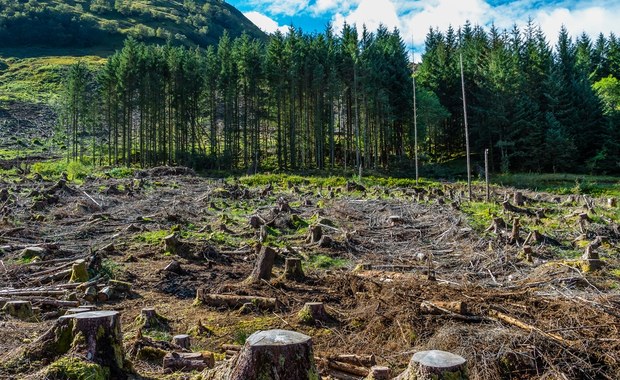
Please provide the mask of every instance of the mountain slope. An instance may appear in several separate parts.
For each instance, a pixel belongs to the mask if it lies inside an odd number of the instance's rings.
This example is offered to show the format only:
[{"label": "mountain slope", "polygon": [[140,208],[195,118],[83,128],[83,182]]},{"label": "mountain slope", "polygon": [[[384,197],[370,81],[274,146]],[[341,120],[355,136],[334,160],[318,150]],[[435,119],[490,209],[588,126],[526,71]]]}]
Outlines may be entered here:
[{"label": "mountain slope", "polygon": [[122,46],[122,41],[129,36],[148,42],[180,44],[190,46],[205,46],[217,42],[224,30],[228,30],[231,36],[238,36],[244,31],[254,38],[265,38],[265,34],[261,31],[235,8],[221,0],[44,0],[0,0],[0,48],[13,47],[54,47],[71,48],[100,47],[105,50],[113,50]]}]

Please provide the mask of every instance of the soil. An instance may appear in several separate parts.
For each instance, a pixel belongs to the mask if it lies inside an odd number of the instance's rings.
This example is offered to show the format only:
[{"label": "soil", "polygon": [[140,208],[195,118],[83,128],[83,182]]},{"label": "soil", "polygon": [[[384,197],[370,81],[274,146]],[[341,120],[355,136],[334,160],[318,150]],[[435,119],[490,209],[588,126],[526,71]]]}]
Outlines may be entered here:
[{"label": "soil", "polygon": [[[0,203],[0,299],[16,289],[37,290],[62,289],[68,278],[49,283],[39,283],[41,272],[61,266],[66,258],[91,260],[91,277],[99,275],[101,288],[110,278],[131,283],[131,291],[110,301],[94,303],[99,310],[120,310],[126,350],[130,351],[140,328],[137,318],[142,308],[152,307],[168,320],[169,331],[141,332],[155,340],[171,341],[172,335],[190,333],[193,351],[213,351],[224,359],[222,344],[242,344],[254,331],[275,328],[299,331],[312,337],[316,356],[326,358],[334,354],[374,355],[378,364],[390,367],[394,376],[404,370],[414,352],[430,349],[446,350],[467,358],[470,379],[620,379],[620,300],[617,219],[592,222],[587,226],[585,241],[604,234],[605,242],[599,250],[603,265],[601,270],[585,272],[581,261],[559,258],[557,252],[583,250],[569,242],[584,233],[576,222],[585,205],[580,201],[568,204],[566,196],[526,192],[526,209],[547,208],[548,217],[564,220],[544,234],[550,239],[531,243],[534,252],[529,261],[521,255],[527,230],[514,242],[509,228],[494,234],[474,228],[470,218],[461,210],[462,184],[445,184],[442,190],[415,188],[322,189],[309,182],[292,186],[274,182],[272,189],[200,177],[185,168],[157,168],[136,173],[134,178],[88,178],[81,185],[23,177],[11,182],[0,180],[0,190],[7,189],[8,198]],[[5,316],[0,322],[0,378],[37,378],[45,362],[16,367],[6,363],[53,324],[59,307],[42,305],[38,321],[24,322]],[[275,297],[281,305],[274,311],[220,309],[194,303],[198,287],[211,293]],[[254,269],[257,242],[275,247],[278,253],[271,280],[252,284],[244,281]],[[306,302],[323,302],[330,319],[309,324],[297,316]],[[138,378],[161,378],[165,376],[160,362],[132,359]],[[283,279],[285,257],[303,258],[305,280]],[[329,244],[305,243],[310,225],[317,225],[334,240]],[[47,253],[38,261],[20,257],[23,247],[41,245]],[[182,247],[173,254],[166,251],[164,236],[177,232]],[[265,235],[247,223],[253,214],[270,223]],[[495,189],[494,202],[499,205],[513,189]],[[173,260],[179,261],[182,270],[163,270]],[[508,223],[516,213],[504,210],[500,216]],[[597,207],[606,208],[605,199],[589,199]],[[462,302],[467,309],[452,310],[449,303]],[[332,372],[321,365],[322,376],[328,379]],[[285,200],[292,210],[278,211]],[[520,218],[533,221],[536,217],[524,214]]]}]

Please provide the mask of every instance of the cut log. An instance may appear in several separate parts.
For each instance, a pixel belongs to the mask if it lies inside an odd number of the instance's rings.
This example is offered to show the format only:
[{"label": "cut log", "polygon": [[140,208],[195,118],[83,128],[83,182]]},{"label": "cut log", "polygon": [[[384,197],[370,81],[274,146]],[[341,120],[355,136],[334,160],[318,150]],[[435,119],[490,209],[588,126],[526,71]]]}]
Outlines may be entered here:
[{"label": "cut log", "polygon": [[249,337],[233,364],[229,380],[289,379],[293,380],[314,380],[319,378],[313,355],[312,342],[310,337],[300,333],[284,330],[258,331]]},{"label": "cut log", "polygon": [[388,226],[393,227],[404,223],[404,219],[400,216],[396,215],[392,215],[387,218]]},{"label": "cut log", "polygon": [[415,353],[410,361],[407,369],[401,374],[395,380],[463,380],[467,380],[466,365],[466,360],[461,356],[448,352],[436,350]]},{"label": "cut log", "polygon": [[302,267],[302,263],[301,259],[297,258],[285,258],[285,267],[284,278],[291,280],[303,280],[305,277]]},{"label": "cut log", "polygon": [[7,301],[4,305],[2,309],[3,312],[8,315],[21,320],[28,321],[32,320],[34,316],[32,305],[30,301],[17,300],[13,301]]},{"label": "cut log", "polygon": [[213,368],[215,364],[214,354],[210,353],[179,353],[173,352],[165,355],[163,359],[163,366],[164,372],[170,373],[168,372],[181,371],[185,372],[194,371],[201,371],[207,368]]},{"label": "cut log", "polygon": [[373,366],[370,370],[370,372],[368,376],[365,380],[390,380],[391,378],[391,371],[389,367],[379,366]]},{"label": "cut log", "polygon": [[371,367],[376,364],[376,360],[374,355],[366,355],[344,354],[337,354],[335,355],[330,355],[327,357],[329,361],[330,360],[342,362],[364,367]]},{"label": "cut log", "polygon": [[114,291],[120,293],[130,293],[131,291],[131,283],[123,281],[115,280],[109,280],[108,285],[112,287],[113,287]]},{"label": "cut log", "polygon": [[254,283],[259,282],[262,280],[267,280],[267,281],[271,279],[271,274],[275,259],[276,255],[276,251],[272,247],[263,246],[260,251],[260,253],[252,273],[250,275],[246,281],[249,283]]},{"label": "cut log", "polygon": [[260,310],[273,310],[277,308],[277,298],[272,298],[249,296],[245,296],[221,294],[211,294],[207,293],[208,289],[200,288],[197,291],[196,303],[204,303],[205,305],[217,307],[225,307],[233,309],[237,309],[241,307],[246,303],[251,303]]},{"label": "cut log", "polygon": [[370,372],[368,368],[357,366],[352,364],[335,361],[328,361],[328,367],[335,370],[362,377],[368,376]]},{"label": "cut log", "polygon": [[172,339],[172,343],[182,348],[187,349],[189,350],[191,342],[190,341],[190,336],[186,334],[181,334],[179,335],[175,335]]},{"label": "cut log", "polygon": [[108,286],[107,286],[100,290],[97,294],[97,300],[100,302],[105,302],[110,300],[113,299],[114,295],[114,291],[112,287]]},{"label": "cut log", "polygon": [[83,298],[88,302],[94,302],[97,298],[98,291],[96,287],[94,286],[91,286],[87,287],[84,293]]}]

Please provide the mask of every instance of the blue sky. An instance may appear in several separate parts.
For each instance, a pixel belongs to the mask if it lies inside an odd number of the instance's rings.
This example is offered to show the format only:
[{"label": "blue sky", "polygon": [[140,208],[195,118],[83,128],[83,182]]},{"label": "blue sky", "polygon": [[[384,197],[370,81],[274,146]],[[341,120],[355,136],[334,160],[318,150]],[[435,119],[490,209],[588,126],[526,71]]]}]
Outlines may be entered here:
[{"label": "blue sky", "polygon": [[514,1],[500,0],[228,0],[228,2],[242,11],[247,17],[264,30],[269,33],[279,29],[285,31],[291,23],[307,32],[323,31],[327,23],[331,22],[338,32],[344,22],[359,25],[366,24],[369,29],[374,30],[381,23],[391,28],[398,27],[405,41],[410,45],[412,40],[416,51],[422,51],[425,36],[431,26],[444,30],[450,25],[458,26],[469,20],[474,24],[489,26],[493,23],[500,28],[510,28],[513,24],[522,25],[530,18],[542,28],[550,42],[554,43],[561,25],[565,25],[573,37],[585,32],[595,37],[601,32],[607,35],[612,32],[620,36],[620,0],[518,0]]}]

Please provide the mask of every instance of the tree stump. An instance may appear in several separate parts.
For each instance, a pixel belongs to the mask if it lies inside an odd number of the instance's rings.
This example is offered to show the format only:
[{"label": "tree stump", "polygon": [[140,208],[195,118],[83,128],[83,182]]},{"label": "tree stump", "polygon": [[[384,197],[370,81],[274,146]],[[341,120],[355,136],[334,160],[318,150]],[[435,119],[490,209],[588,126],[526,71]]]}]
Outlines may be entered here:
[{"label": "tree stump", "polygon": [[582,257],[583,262],[582,269],[587,272],[600,269],[602,266],[602,262],[598,253],[596,250],[602,245],[602,240],[600,236],[599,236],[586,247],[584,255]]},{"label": "tree stump", "polygon": [[8,301],[3,305],[2,311],[6,314],[15,318],[26,321],[33,319],[34,315],[31,302],[29,301],[16,300],[14,301]]},{"label": "tree stump", "polygon": [[311,337],[296,332],[284,330],[270,330],[268,331],[259,331],[251,335],[247,340],[241,351],[234,361],[229,380],[287,379],[296,380],[311,380],[318,379],[318,372],[314,360]]},{"label": "tree stump", "polygon": [[170,253],[171,254],[179,254],[181,250],[182,245],[176,233],[172,233],[164,238],[164,246],[165,251]]},{"label": "tree stump", "polygon": [[310,303],[305,303],[304,307],[298,312],[298,316],[299,320],[303,323],[310,324],[318,322],[324,322],[329,320],[329,317],[325,310],[323,302],[308,302]]},{"label": "tree stump", "polygon": [[514,217],[512,230],[510,238],[510,244],[514,244],[518,243],[519,239],[520,225],[520,220],[519,218],[515,218]]},{"label": "tree stump", "polygon": [[331,247],[333,243],[333,239],[329,236],[327,235],[323,235],[319,241],[318,244],[319,247],[323,248],[327,248]]},{"label": "tree stump", "polygon": [[271,279],[271,274],[275,259],[276,255],[276,251],[272,247],[263,246],[260,250],[259,256],[252,272],[246,281],[252,283],[260,282],[262,280],[267,280],[267,281]]},{"label": "tree stump", "polygon": [[390,380],[391,378],[391,371],[389,367],[379,366],[375,366],[371,367],[369,375],[364,379],[367,380]]},{"label": "tree stump", "polygon": [[301,259],[297,258],[285,258],[285,269],[284,278],[291,280],[301,280],[305,278],[304,272],[303,272]]},{"label": "tree stump", "polygon": [[516,191],[518,192],[514,192],[513,197],[513,203],[517,205],[518,206],[523,206],[524,204],[524,198],[522,192]]},{"label": "tree stump", "polygon": [[97,298],[97,296],[98,292],[96,287],[94,286],[90,286],[85,289],[83,297],[87,302],[94,302]]},{"label": "tree stump", "polygon": [[178,261],[174,260],[173,259],[163,270],[165,271],[174,273],[179,274],[183,272],[181,265]]},{"label": "tree stump", "polygon": [[487,232],[500,233],[502,229],[506,228],[506,224],[504,220],[502,218],[498,217],[494,217],[493,220],[492,224],[486,229]]},{"label": "tree stump", "polygon": [[175,335],[172,339],[172,343],[178,346],[189,350],[191,342],[190,341],[190,336],[185,334],[181,334],[179,335]]},{"label": "tree stump", "polygon": [[79,258],[72,266],[71,277],[69,282],[74,283],[78,282],[80,283],[88,281],[89,277],[85,260]]},{"label": "tree stump", "polygon": [[448,352],[436,350],[415,353],[410,361],[407,369],[394,380],[466,380],[468,377],[466,371],[466,360],[460,356]]},{"label": "tree stump", "polygon": [[154,308],[143,308],[140,315],[137,317],[137,321],[141,326],[141,328],[148,330],[161,330],[165,331],[169,329],[168,320],[164,317],[158,314]]},{"label": "tree stump", "polygon": [[265,222],[260,216],[256,215],[252,215],[251,217],[250,215],[249,222],[250,226],[254,229],[259,229],[263,224],[264,226]]},{"label": "tree stump", "polygon": [[616,208],[617,206],[617,202],[616,198],[609,198],[608,197],[607,202],[608,207],[612,208]]},{"label": "tree stump", "polygon": [[314,244],[318,243],[323,235],[323,233],[322,229],[320,225],[312,225],[314,226],[310,226],[310,231],[308,236],[306,239],[306,243],[313,244]]},{"label": "tree stump", "polygon": [[97,301],[100,302],[105,302],[110,300],[113,299],[114,295],[114,290],[111,286],[107,286],[100,290],[97,294]]},{"label": "tree stump", "polygon": [[29,360],[54,359],[70,351],[82,356],[87,360],[100,365],[109,371],[110,378],[119,379],[126,379],[128,370],[125,366],[120,317],[119,313],[115,311],[92,311],[82,313],[67,315],[60,317],[52,328],[29,346],[26,356]]}]

